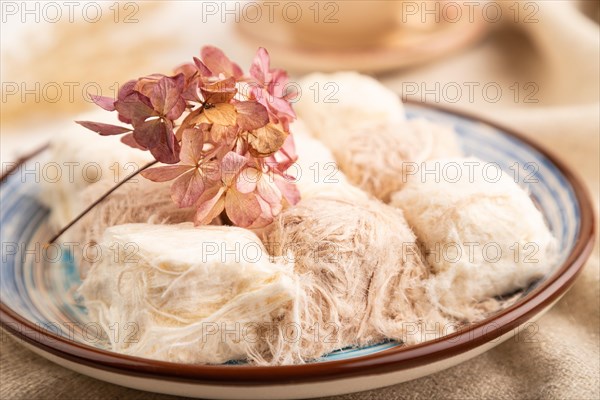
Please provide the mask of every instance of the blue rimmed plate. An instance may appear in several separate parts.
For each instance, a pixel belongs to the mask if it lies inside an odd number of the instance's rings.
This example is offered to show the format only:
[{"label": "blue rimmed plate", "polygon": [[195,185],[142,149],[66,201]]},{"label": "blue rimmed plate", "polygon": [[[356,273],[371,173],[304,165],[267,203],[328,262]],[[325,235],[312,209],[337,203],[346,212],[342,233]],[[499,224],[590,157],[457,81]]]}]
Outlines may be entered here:
[{"label": "blue rimmed plate", "polygon": [[[406,106],[408,118],[422,117],[453,126],[459,136],[464,153],[497,164],[526,187],[544,215],[559,244],[560,257],[553,271],[513,305],[489,318],[453,334],[413,346],[402,346],[394,341],[364,348],[338,351],[310,364],[292,366],[260,367],[236,364],[214,366],[176,364],[121,355],[110,351],[98,331],[99,327],[87,319],[86,311],[74,293],[80,282],[78,271],[68,251],[54,246],[46,249],[40,247],[50,236],[47,224],[48,211],[38,199],[39,188],[32,176],[15,173],[3,177],[0,196],[2,251],[2,266],[0,270],[0,321],[4,329],[37,353],[59,364],[95,378],[138,389],[187,396],[218,398],[303,398],[339,394],[376,388],[420,377],[454,365],[481,353],[509,338],[523,325],[538,317],[555,303],[570,287],[592,249],[594,221],[591,203],[581,183],[562,163],[521,136],[499,126],[470,117],[421,105],[411,104]],[[35,155],[28,162],[34,162],[39,155]]]}]

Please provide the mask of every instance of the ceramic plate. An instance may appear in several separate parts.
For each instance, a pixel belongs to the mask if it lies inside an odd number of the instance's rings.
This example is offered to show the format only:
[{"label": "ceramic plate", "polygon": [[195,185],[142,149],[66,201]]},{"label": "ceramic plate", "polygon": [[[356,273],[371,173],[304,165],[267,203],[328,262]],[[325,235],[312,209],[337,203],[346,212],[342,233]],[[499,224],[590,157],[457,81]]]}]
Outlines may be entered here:
[{"label": "ceramic plate", "polygon": [[[238,365],[184,365],[126,356],[111,352],[99,337],[97,325],[87,319],[85,308],[74,294],[80,282],[77,269],[66,251],[43,254],[38,247],[50,237],[46,222],[49,212],[38,200],[39,187],[32,175],[13,173],[4,177],[1,186],[1,225],[2,249],[0,319],[3,328],[31,350],[61,365],[87,375],[116,384],[149,391],[195,397],[249,399],[254,398],[285,399],[315,397],[367,390],[418,378],[458,364],[495,346],[510,337],[551,307],[570,287],[592,249],[594,220],[589,197],[578,179],[560,162],[521,136],[490,123],[421,105],[406,106],[409,118],[422,117],[453,126],[460,138],[460,143],[465,153],[497,164],[526,187],[544,215],[560,246],[560,258],[549,275],[527,290],[515,304],[485,320],[444,337],[413,346],[403,346],[393,341],[365,348],[340,350],[306,365],[272,367]],[[43,153],[29,159],[27,163],[40,161]]]}]

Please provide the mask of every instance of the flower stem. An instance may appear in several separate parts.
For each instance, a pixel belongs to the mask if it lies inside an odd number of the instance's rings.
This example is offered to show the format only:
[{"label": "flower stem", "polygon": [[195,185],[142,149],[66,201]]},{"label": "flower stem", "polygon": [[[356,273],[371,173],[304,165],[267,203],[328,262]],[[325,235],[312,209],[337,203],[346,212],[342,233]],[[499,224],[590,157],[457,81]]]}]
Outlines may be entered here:
[{"label": "flower stem", "polygon": [[121,181],[114,186],[84,210],[73,220],[69,224],[64,227],[57,233],[48,241],[47,246],[53,243],[63,234],[76,223],[112,193],[124,184],[136,176],[143,171],[158,163],[159,162],[155,160],[145,165],[132,173],[126,177]]},{"label": "flower stem", "polygon": [[30,153],[24,156],[18,158],[15,163],[14,163],[7,168],[2,171],[2,175],[0,177],[0,183],[3,183],[12,174],[22,166],[26,162],[49,148],[49,144],[47,143]]}]

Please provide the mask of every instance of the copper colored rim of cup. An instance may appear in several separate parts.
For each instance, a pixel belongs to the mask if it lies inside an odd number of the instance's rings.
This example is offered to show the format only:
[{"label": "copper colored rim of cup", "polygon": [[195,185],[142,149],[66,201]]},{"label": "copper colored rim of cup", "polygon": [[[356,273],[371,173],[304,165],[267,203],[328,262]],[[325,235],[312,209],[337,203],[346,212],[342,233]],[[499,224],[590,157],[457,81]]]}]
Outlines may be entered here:
[{"label": "copper colored rim of cup", "polygon": [[[394,348],[373,354],[349,359],[287,366],[237,366],[180,364],[124,355],[78,343],[44,330],[24,318],[0,300],[0,326],[17,338],[43,351],[72,362],[113,373],[161,380],[214,385],[225,385],[261,386],[322,382],[357,376],[374,375],[409,369],[422,366],[467,352],[493,340],[518,327],[529,320],[559,299],[570,287],[582,269],[593,248],[596,222],[590,197],[580,179],[560,160],[523,135],[492,122],[461,112],[452,111],[440,106],[413,102],[407,103],[424,105],[440,111],[451,113],[495,127],[517,138],[540,152],[558,168],[572,186],[581,211],[581,223],[576,243],[568,258],[557,270],[530,293],[513,305],[488,318],[456,332],[421,344]],[[42,150],[18,161],[24,163]],[[6,178],[6,173],[0,181]]]}]

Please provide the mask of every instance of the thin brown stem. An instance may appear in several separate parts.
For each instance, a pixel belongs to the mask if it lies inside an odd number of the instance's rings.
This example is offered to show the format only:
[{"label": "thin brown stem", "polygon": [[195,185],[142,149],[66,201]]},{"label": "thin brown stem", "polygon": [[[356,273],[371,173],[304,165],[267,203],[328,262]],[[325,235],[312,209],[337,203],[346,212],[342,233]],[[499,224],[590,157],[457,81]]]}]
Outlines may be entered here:
[{"label": "thin brown stem", "polygon": [[49,148],[49,143],[47,143],[30,153],[24,156],[20,157],[8,168],[3,171],[0,177],[0,183],[3,183],[13,173],[19,168],[27,161],[32,158]]},{"label": "thin brown stem", "polygon": [[76,223],[95,207],[105,199],[112,193],[124,184],[145,170],[158,163],[158,161],[156,160],[145,165],[132,173],[126,177],[124,179],[114,186],[84,210],[73,220],[69,224],[64,227],[57,233],[48,241],[48,245],[53,243],[63,234]]},{"label": "thin brown stem", "polygon": [[[49,240],[47,244],[49,245],[53,243],[63,234],[76,223],[107,197],[125,183],[143,171],[159,162],[155,160],[142,167],[125,178],[120,182],[105,193],[98,199],[84,210],[77,217],[64,227]],[[206,107],[206,103],[204,101],[199,108],[191,112],[186,117],[179,128],[177,129],[176,136],[180,139],[183,131],[190,125],[194,123],[193,119],[202,113]]]}]

